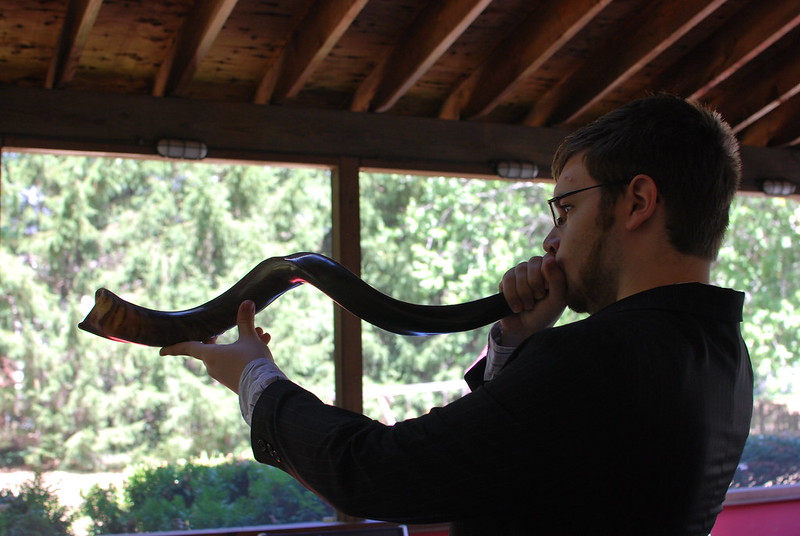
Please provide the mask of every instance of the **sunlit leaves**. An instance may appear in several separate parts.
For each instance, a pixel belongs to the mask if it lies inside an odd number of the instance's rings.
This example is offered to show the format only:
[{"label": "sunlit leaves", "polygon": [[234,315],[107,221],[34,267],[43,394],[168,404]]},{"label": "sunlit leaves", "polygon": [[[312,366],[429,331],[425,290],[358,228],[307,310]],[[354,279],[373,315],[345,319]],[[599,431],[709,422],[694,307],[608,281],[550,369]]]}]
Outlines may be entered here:
[{"label": "sunlit leaves", "polygon": [[789,376],[787,367],[800,366],[800,288],[800,205],[794,199],[739,196],[735,201],[728,233],[713,274],[714,281],[721,285],[746,291],[743,334],[748,345],[757,375],[757,392],[768,395],[800,389],[782,380]]},{"label": "sunlit leaves", "polygon": [[[325,243],[330,224],[329,172],[317,169],[290,170],[255,166],[193,165],[161,160],[135,160],[16,154],[3,154],[2,181],[2,298],[0,302],[0,352],[4,365],[4,387],[0,407],[6,422],[0,441],[4,446],[12,440],[31,445],[24,454],[30,463],[86,469],[127,464],[135,460],[168,460],[211,452],[243,451],[248,441],[234,396],[207,376],[201,364],[190,359],[160,357],[156,349],[113,343],[78,330],[77,325],[92,305],[94,290],[102,285],[139,304],[162,310],[183,309],[201,304],[227,289],[264,258],[305,250],[320,251]],[[283,368],[308,385],[332,385],[331,303],[327,298],[309,292],[282,298],[258,318],[276,337],[275,347],[291,355],[294,343],[304,345],[303,358],[285,361]]]},{"label": "sunlit leaves", "polygon": [[[205,449],[227,451],[245,450],[247,441],[234,396],[208,378],[201,364],[191,359],[159,357],[156,350],[109,342],[78,331],[75,325],[91,307],[95,289],[104,285],[136,303],[158,309],[183,309],[199,305],[226,290],[263,259],[303,251],[331,252],[330,174],[322,169],[189,164],[160,160],[135,160],[4,154],[2,162],[2,242],[0,246],[0,354],[5,382],[0,403],[5,422],[3,444],[22,438],[32,446],[25,453],[31,461],[80,467],[192,456]],[[552,224],[546,204],[553,185],[374,173],[361,175],[363,279],[385,293],[405,301],[426,304],[460,303],[494,294],[505,270],[542,251],[541,243]],[[789,392],[800,354],[800,208],[794,199],[738,197],[727,239],[714,270],[714,282],[747,292],[743,332],[751,349],[760,393]],[[332,335],[333,303],[316,289],[303,286],[284,295],[256,317],[273,337],[272,348],[286,374],[328,400],[333,390]],[[486,342],[486,328],[463,334],[415,338],[392,335],[364,323],[365,384],[402,384],[459,379]],[[405,415],[415,415],[426,408],[409,403]]]}]

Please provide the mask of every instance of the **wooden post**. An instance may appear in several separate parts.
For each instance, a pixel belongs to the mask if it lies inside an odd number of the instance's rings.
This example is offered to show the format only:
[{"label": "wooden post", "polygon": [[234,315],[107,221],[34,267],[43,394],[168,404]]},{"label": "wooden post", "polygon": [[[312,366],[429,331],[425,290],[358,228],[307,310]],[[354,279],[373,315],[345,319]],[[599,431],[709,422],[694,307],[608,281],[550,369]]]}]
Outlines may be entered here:
[{"label": "wooden post", "polygon": [[[332,250],[333,258],[360,277],[361,254],[360,240],[359,159],[342,157],[339,161],[339,165],[332,170]],[[363,409],[362,399],[363,391],[362,376],[363,372],[361,330],[361,319],[339,307],[334,307],[334,346],[336,406],[361,413]]]},{"label": "wooden post", "polygon": [[[332,172],[332,254],[334,259],[360,277],[361,262],[360,231],[359,159],[342,157]],[[363,411],[363,362],[360,318],[335,305],[334,313],[335,404],[339,407],[360,413]],[[337,517],[339,521],[358,521],[358,519],[339,511]]]}]

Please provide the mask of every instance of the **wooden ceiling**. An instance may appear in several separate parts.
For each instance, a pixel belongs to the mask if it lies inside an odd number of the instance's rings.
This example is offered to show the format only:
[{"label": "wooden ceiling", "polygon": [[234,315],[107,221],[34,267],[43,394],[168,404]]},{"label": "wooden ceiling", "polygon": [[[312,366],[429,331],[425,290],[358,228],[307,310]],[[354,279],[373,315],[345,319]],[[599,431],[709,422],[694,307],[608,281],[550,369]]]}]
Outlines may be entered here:
[{"label": "wooden ceiling", "polygon": [[[167,135],[207,141],[210,156],[262,153],[300,162],[349,153],[365,163],[414,161],[406,167],[452,170],[491,172],[489,159],[529,157],[546,170],[555,139],[625,102],[651,92],[665,90],[708,103],[723,113],[746,148],[746,189],[757,189],[756,179],[780,177],[800,181],[800,0],[2,0],[0,7],[0,131],[4,145],[134,152],[133,144],[151,151],[152,137]],[[275,137],[298,138],[295,142],[273,141]],[[461,151],[447,146],[467,144]]]}]

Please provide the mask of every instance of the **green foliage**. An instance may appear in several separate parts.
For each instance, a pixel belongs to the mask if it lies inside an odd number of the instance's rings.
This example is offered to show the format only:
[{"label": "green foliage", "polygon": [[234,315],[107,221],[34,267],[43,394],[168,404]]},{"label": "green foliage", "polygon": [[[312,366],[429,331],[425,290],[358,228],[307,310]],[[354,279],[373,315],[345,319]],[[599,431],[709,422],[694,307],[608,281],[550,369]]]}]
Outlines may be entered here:
[{"label": "green foliage", "polygon": [[745,291],[746,297],[744,313],[743,334],[749,348],[757,378],[756,386],[757,394],[768,397],[783,393],[798,392],[799,387],[792,384],[800,378],[797,372],[800,362],[800,290],[800,205],[794,199],[739,196],[734,203],[729,231],[714,270],[715,283]]},{"label": "green foliage", "polygon": [[169,530],[182,530],[249,525],[258,525],[319,520],[334,514],[333,509],[280,470],[252,462],[229,462],[216,465],[187,464],[139,468],[128,479],[121,494],[112,486],[108,488],[94,487],[86,494],[83,513],[92,519],[91,534]]},{"label": "green foliage", "polygon": [[[112,469],[135,463],[159,463],[248,450],[246,427],[239,416],[235,397],[209,379],[200,363],[190,359],[160,357],[154,349],[117,344],[80,332],[76,326],[92,305],[94,290],[102,285],[145,307],[177,310],[198,305],[226,290],[265,257],[301,251],[330,252],[330,175],[322,170],[178,163],[166,161],[62,157],[6,153],[2,160],[2,242],[0,246],[0,377],[1,449],[5,460],[20,460],[41,468]],[[541,253],[541,241],[552,226],[546,204],[553,187],[545,184],[369,173],[361,175],[363,279],[384,292],[405,301],[430,304],[460,303],[495,293],[503,273],[515,263]],[[751,351],[761,396],[792,392],[800,354],[800,206],[793,200],[741,196],[736,199],[730,231],[714,271],[714,283],[747,291],[744,332]],[[259,315],[258,320],[273,336],[271,346],[285,372],[327,400],[333,391],[332,303],[317,290],[304,286],[287,293]],[[395,336],[365,323],[363,339],[366,386],[457,380],[483,348],[487,330],[419,338]],[[457,392],[398,399],[392,408],[397,419],[418,415],[461,394]],[[366,412],[378,418],[381,408],[368,399]],[[562,323],[578,318],[567,314]]]},{"label": "green foliage", "polygon": [[[537,243],[546,233],[549,220],[545,210],[538,210],[545,195],[545,185],[437,177],[425,178],[375,173],[362,175],[362,277],[379,290],[405,301],[428,304],[460,303],[497,293],[497,284],[507,269],[541,250]],[[364,326],[365,374],[375,384],[427,382],[460,378],[465,367],[479,354],[485,343],[485,329],[453,335],[412,338],[398,337],[369,326]]]},{"label": "green foliage", "polygon": [[89,534],[116,534],[129,532],[134,529],[127,521],[127,516],[118,501],[118,491],[113,484],[107,488],[103,488],[97,485],[93,486],[84,496],[84,502],[80,512],[90,519]]},{"label": "green foliage", "polygon": [[[329,174],[325,170],[242,166],[194,165],[160,161],[66,157],[5,153],[2,160],[2,243],[0,247],[0,375],[0,409],[3,425],[0,440],[22,444],[26,463],[37,467],[88,470],[121,467],[133,463],[186,459],[207,452],[237,452],[247,449],[247,435],[233,396],[208,377],[200,363],[190,359],[160,357],[155,349],[118,344],[83,333],[76,326],[92,306],[94,291],[103,285],[135,303],[156,309],[177,310],[199,305],[228,289],[263,258],[308,250],[325,252],[330,227]],[[304,358],[282,364],[287,372],[310,386],[332,385],[332,304],[318,292],[292,292],[281,298],[258,318],[273,334],[277,353],[283,344],[305,346]]]},{"label": "green foliage", "polygon": [[33,481],[22,484],[20,491],[17,495],[8,490],[0,490],[0,536],[60,536],[73,534],[70,527],[74,517],[67,512],[66,508],[60,505],[56,495],[44,485],[40,474],[36,474]]}]

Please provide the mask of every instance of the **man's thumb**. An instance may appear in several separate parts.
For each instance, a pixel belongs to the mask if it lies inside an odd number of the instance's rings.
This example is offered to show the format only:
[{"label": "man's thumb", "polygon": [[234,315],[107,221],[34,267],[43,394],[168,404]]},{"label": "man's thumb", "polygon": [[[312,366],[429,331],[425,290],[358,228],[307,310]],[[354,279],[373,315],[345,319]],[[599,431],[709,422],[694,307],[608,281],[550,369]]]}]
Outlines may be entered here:
[{"label": "man's thumb", "polygon": [[237,314],[237,325],[240,338],[244,336],[250,337],[253,336],[257,336],[255,328],[255,305],[253,301],[247,300],[240,304]]}]

